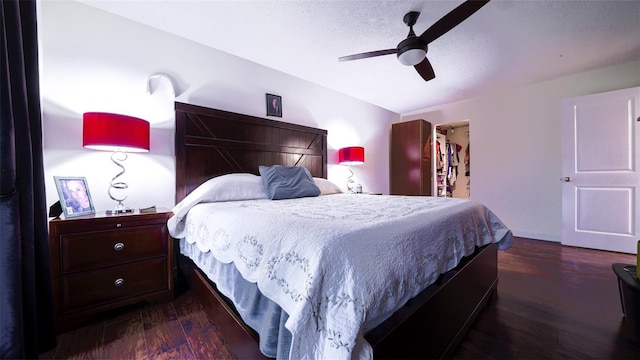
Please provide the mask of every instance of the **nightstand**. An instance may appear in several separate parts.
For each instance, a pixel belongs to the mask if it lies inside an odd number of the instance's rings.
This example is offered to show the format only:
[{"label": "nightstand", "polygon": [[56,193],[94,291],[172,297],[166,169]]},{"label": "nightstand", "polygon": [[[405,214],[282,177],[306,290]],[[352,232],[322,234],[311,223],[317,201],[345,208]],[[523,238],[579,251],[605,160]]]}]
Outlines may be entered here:
[{"label": "nightstand", "polygon": [[173,272],[173,242],[167,230],[166,223],[171,214],[168,210],[160,210],[156,213],[109,215],[103,213],[64,219],[52,219],[49,224],[49,238],[56,323],[58,333],[67,331],[99,312],[142,301],[153,301],[164,302],[173,300],[174,281]]}]

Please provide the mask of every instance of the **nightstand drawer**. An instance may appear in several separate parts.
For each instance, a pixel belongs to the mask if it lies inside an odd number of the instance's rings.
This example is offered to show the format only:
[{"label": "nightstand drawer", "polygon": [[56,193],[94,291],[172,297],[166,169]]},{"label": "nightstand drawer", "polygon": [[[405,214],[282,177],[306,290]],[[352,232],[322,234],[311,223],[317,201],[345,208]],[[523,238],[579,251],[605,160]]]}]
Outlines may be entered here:
[{"label": "nightstand drawer", "polygon": [[67,312],[73,310],[79,310],[88,306],[95,306],[157,291],[165,290],[169,288],[167,276],[167,259],[162,257],[157,259],[106,268],[98,270],[66,275],[62,277],[62,311]]},{"label": "nightstand drawer", "polygon": [[162,225],[144,226],[119,230],[108,230],[61,235],[61,257],[62,273],[96,268],[110,265],[114,265],[161,256],[166,253],[167,242],[166,226]]}]

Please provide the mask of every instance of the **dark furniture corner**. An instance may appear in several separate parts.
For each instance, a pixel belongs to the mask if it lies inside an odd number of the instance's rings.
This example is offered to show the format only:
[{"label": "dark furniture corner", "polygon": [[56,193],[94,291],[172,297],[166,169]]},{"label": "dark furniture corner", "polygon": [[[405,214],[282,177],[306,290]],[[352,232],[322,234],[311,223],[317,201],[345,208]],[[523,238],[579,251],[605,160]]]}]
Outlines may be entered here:
[{"label": "dark furniture corner", "polygon": [[636,272],[636,266],[631,264],[616,263],[612,265],[613,270],[617,276],[621,302],[622,310],[626,320],[630,323],[635,330],[636,334],[640,335],[640,281],[637,277]]},{"label": "dark furniture corner", "polygon": [[49,224],[49,235],[56,327],[59,334],[74,328],[97,313],[142,301],[156,301],[161,302],[172,301],[174,293],[173,242],[167,230],[166,223],[171,214],[167,209],[153,213],[117,215],[98,214],[66,219],[52,219]]}]

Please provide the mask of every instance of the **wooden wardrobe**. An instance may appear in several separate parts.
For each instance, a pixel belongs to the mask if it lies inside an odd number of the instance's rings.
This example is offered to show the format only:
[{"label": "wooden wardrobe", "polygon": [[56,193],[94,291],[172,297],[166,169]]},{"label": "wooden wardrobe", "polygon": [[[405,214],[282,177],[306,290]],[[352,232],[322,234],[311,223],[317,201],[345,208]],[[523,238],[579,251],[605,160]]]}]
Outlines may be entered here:
[{"label": "wooden wardrobe", "polygon": [[390,155],[390,195],[405,195],[430,196],[432,193],[431,172],[432,150],[432,125],[428,122],[424,120],[414,120],[405,122],[392,124],[391,134]]}]

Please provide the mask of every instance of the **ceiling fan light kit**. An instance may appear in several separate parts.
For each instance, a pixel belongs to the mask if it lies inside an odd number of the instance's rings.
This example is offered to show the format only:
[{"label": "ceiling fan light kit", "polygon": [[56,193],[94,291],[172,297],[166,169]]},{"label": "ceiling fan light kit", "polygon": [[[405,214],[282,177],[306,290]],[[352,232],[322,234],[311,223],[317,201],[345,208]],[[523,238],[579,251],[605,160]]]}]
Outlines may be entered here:
[{"label": "ceiling fan light kit", "polygon": [[413,66],[418,64],[423,61],[426,57],[427,49],[427,45],[423,44],[418,41],[413,43],[414,44],[403,45],[404,42],[408,40],[414,40],[412,39],[406,39],[399,45],[398,50],[397,56],[399,61],[404,65],[409,66]]},{"label": "ceiling fan light kit", "polygon": [[409,66],[413,66],[418,64],[425,59],[426,55],[426,50],[417,48],[419,49],[410,49],[402,53],[398,53],[398,60],[404,65]]},{"label": "ceiling fan light kit", "polygon": [[340,57],[338,61],[348,61],[391,54],[395,53],[400,63],[407,66],[413,66],[421,77],[426,81],[435,78],[435,74],[431,65],[426,56],[429,42],[430,43],[458,25],[489,2],[491,0],[468,0],[457,7],[436,22],[419,36],[416,36],[413,28],[421,12],[412,11],[405,14],[403,21],[409,28],[409,33],[406,39],[402,40],[395,49],[380,50]]}]

